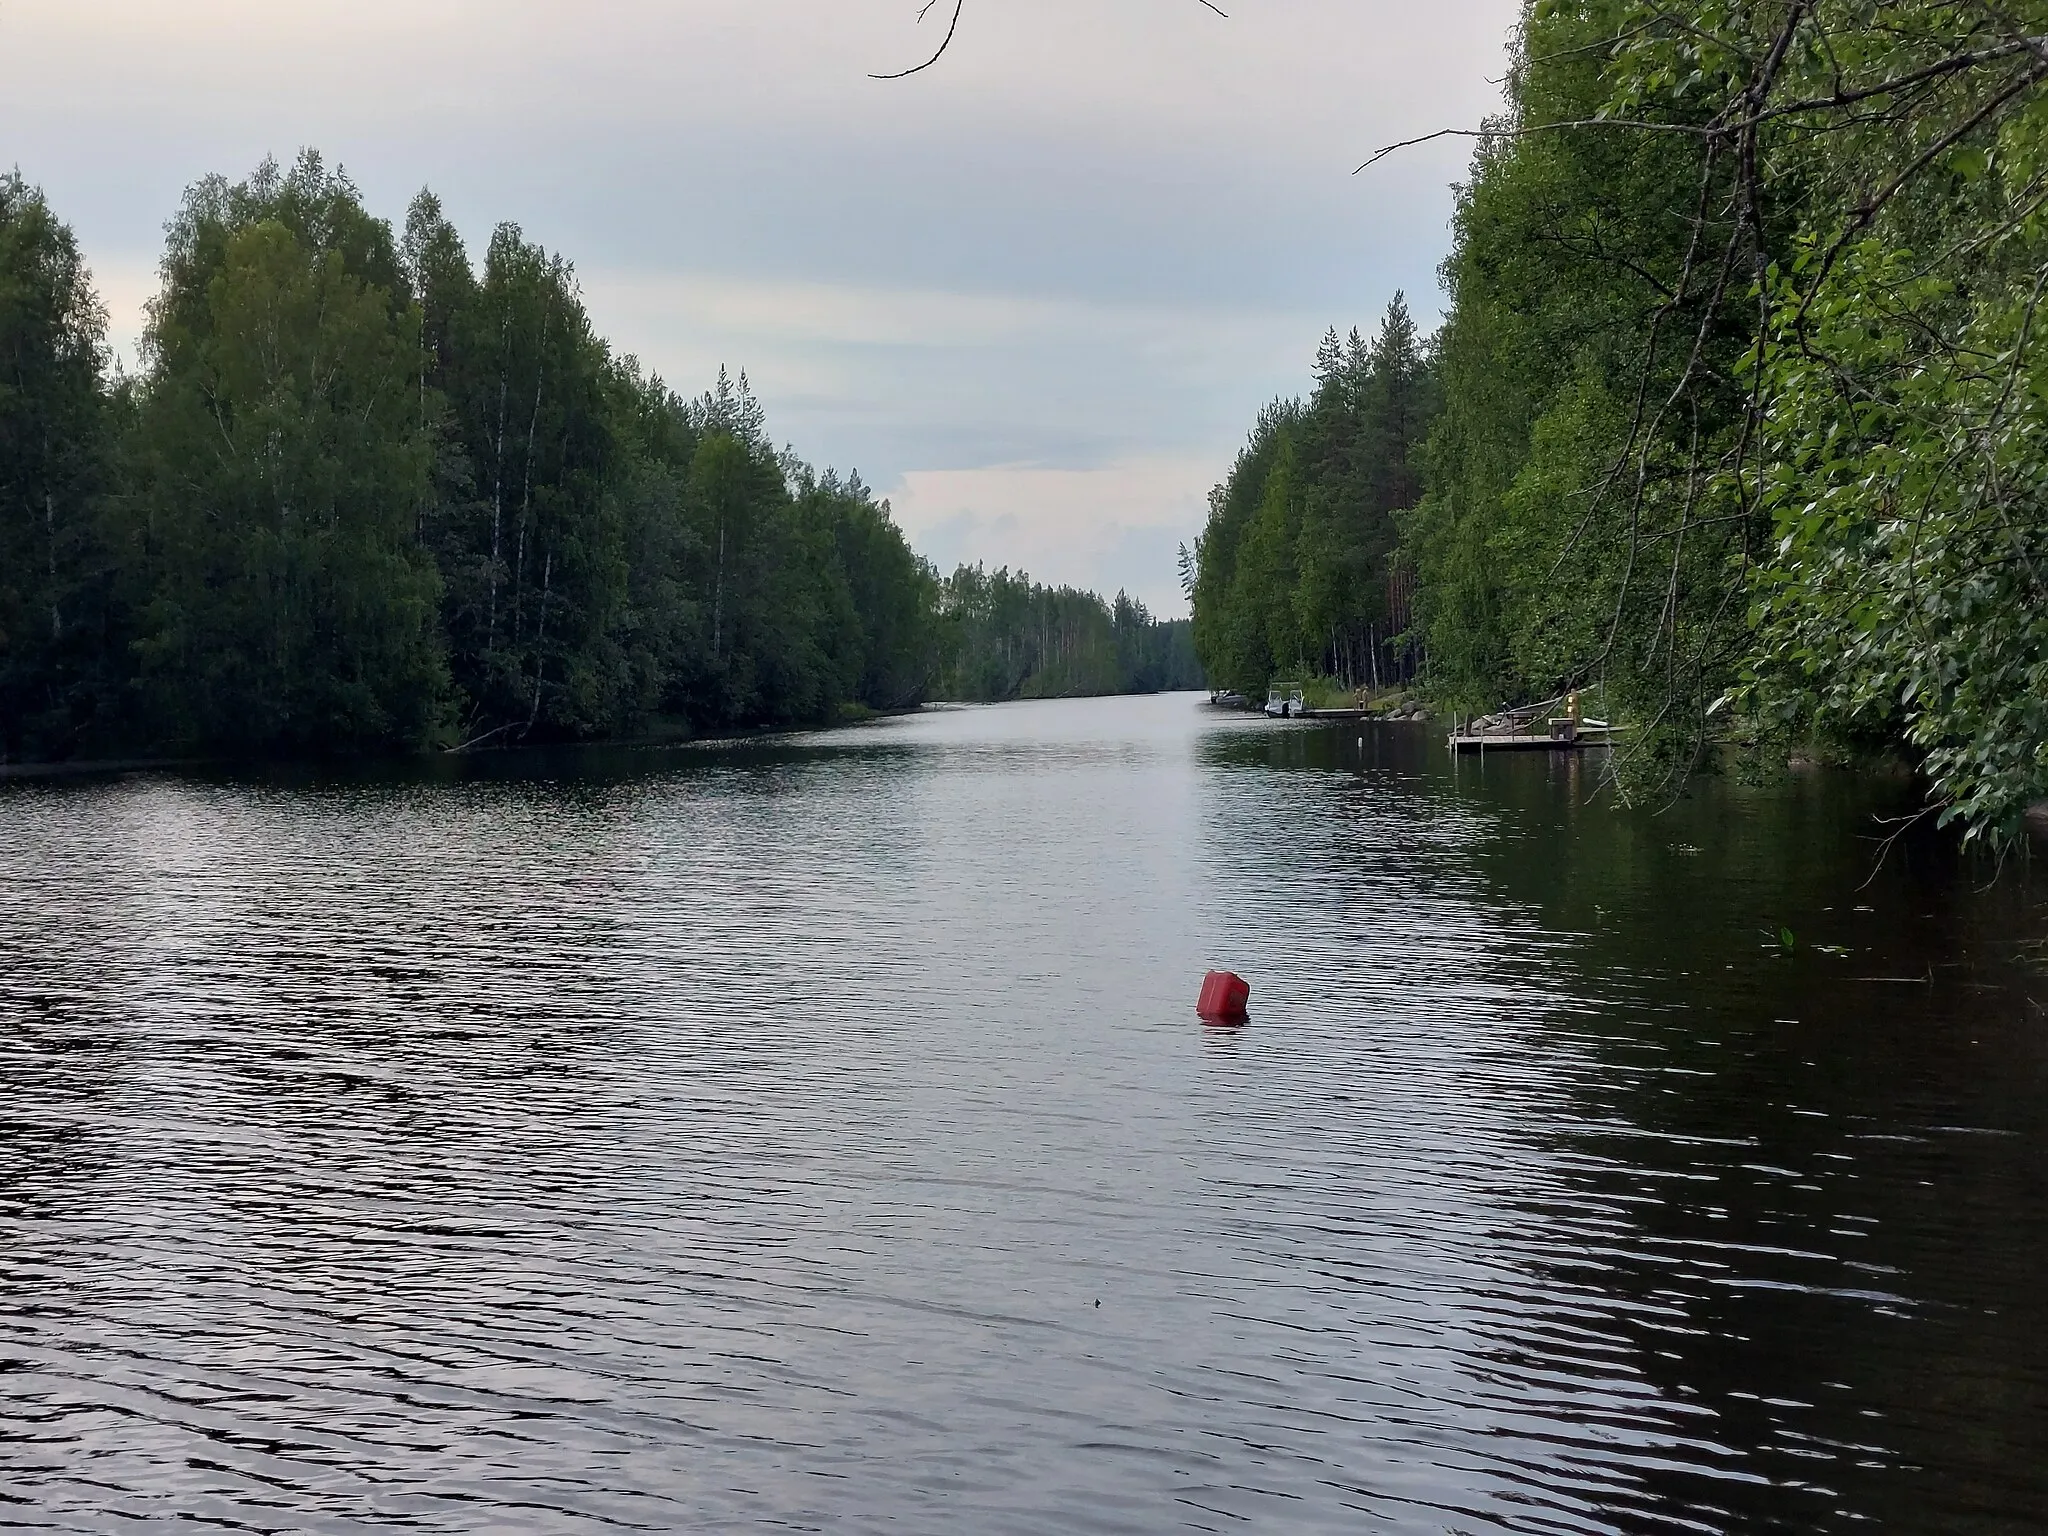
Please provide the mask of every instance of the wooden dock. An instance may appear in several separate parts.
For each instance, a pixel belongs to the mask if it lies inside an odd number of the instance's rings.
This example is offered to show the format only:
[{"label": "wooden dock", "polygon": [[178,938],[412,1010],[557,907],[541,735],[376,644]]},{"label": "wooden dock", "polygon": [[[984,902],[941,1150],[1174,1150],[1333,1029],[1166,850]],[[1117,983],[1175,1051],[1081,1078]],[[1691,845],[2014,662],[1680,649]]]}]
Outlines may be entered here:
[{"label": "wooden dock", "polygon": [[1482,753],[1488,751],[1530,750],[1571,751],[1611,745],[1607,730],[1581,730],[1569,735],[1527,732],[1485,732],[1453,731],[1448,738],[1451,750],[1461,753]]},{"label": "wooden dock", "polygon": [[[1487,751],[1572,751],[1611,746],[1614,728],[1608,721],[1583,717],[1576,693],[1518,708],[1505,707],[1497,713],[1458,721],[1448,736],[1449,746],[1454,753],[1483,753]],[[1562,715],[1551,712],[1562,705],[1568,711]]]}]

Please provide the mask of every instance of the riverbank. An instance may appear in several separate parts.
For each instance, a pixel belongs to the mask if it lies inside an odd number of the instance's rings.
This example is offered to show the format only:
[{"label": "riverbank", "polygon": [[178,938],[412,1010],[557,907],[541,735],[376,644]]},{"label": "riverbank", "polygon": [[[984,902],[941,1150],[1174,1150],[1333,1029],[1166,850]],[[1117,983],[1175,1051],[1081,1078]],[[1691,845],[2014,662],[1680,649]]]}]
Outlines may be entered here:
[{"label": "riverbank", "polygon": [[0,763],[0,781],[71,778],[144,771],[185,769],[209,766],[224,760],[198,757],[138,757],[114,759],[43,762]]},{"label": "riverbank", "polygon": [[1196,698],[1198,690],[1181,689],[1128,693],[1093,693],[1042,697],[1029,695],[1003,699],[935,699],[911,706],[876,708],[858,704],[843,705],[831,720],[781,725],[758,725],[697,730],[678,719],[658,719],[650,728],[625,735],[565,740],[524,741],[499,739],[442,748],[346,752],[257,752],[116,757],[49,761],[0,762],[0,782],[79,779],[152,771],[169,772],[242,768],[316,769],[329,767],[367,773],[529,755],[654,751],[676,748],[710,749],[872,727],[922,714],[1064,700],[1142,699],[1181,694]]},{"label": "riverbank", "polygon": [[[1431,706],[1419,691],[1411,687],[1354,688],[1334,678],[1312,678],[1300,683],[1273,684],[1285,698],[1298,686],[1302,694],[1306,719],[1322,715],[1329,717],[1426,723],[1432,718]],[[1209,702],[1216,707],[1258,713],[1265,707],[1267,689],[1248,693],[1226,689],[1211,689]]]}]

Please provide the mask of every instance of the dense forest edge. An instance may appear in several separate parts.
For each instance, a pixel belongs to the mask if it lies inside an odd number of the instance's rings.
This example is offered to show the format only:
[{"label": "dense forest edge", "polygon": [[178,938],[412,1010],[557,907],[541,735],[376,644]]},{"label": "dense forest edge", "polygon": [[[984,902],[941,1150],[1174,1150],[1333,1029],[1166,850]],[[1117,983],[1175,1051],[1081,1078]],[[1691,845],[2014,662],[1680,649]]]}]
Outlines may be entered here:
[{"label": "dense forest edge", "polygon": [[939,699],[985,700],[1200,687],[1189,621],[1156,621],[1141,604],[966,565],[945,577],[917,555],[859,475],[819,471],[774,444],[743,373],[686,399],[594,333],[570,264],[505,223],[492,232],[479,269],[432,193],[421,192],[398,229],[368,212],[347,176],[307,151],[288,170],[268,162],[240,184],[211,176],[192,187],[171,226],[135,375],[111,368],[104,315],[72,232],[18,172],[0,178],[0,761],[55,761],[149,755],[411,751],[816,725]]},{"label": "dense forest edge", "polygon": [[1361,687],[1413,678],[1442,709],[1481,711],[1594,687],[1626,730],[1613,777],[1624,797],[1668,796],[1702,765],[1803,755],[1904,754],[1925,776],[1928,813],[1984,843],[2007,847],[2048,790],[2048,375],[2040,342],[2048,251],[2048,6],[1805,0],[1677,12],[1639,0],[1539,0],[1523,11],[1502,116],[1485,126],[1457,198],[1442,328],[1418,344],[1397,301],[1374,343],[1326,341],[1311,397],[1262,414],[1183,564],[1197,647],[1215,685],[1255,690],[1285,674],[1321,674]]}]

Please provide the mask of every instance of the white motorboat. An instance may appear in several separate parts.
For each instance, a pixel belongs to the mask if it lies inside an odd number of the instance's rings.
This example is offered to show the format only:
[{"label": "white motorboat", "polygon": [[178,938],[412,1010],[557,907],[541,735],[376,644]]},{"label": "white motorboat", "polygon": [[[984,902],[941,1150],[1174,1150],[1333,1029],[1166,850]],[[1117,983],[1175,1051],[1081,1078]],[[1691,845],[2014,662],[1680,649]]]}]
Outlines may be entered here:
[{"label": "white motorboat", "polygon": [[1264,711],[1267,716],[1277,718],[1301,717],[1305,712],[1304,690],[1301,686],[1295,685],[1287,689],[1278,686],[1270,687]]}]

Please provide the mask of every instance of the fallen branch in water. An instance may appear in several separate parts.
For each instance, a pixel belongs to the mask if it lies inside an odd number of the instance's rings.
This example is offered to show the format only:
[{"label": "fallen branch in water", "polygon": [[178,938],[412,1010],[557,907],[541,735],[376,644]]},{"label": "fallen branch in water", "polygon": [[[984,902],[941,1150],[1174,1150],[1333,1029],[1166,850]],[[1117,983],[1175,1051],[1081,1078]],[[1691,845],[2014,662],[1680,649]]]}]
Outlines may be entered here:
[{"label": "fallen branch in water", "polygon": [[455,755],[463,753],[476,746],[515,727],[519,722],[508,722],[455,746],[444,749],[444,755]]}]

